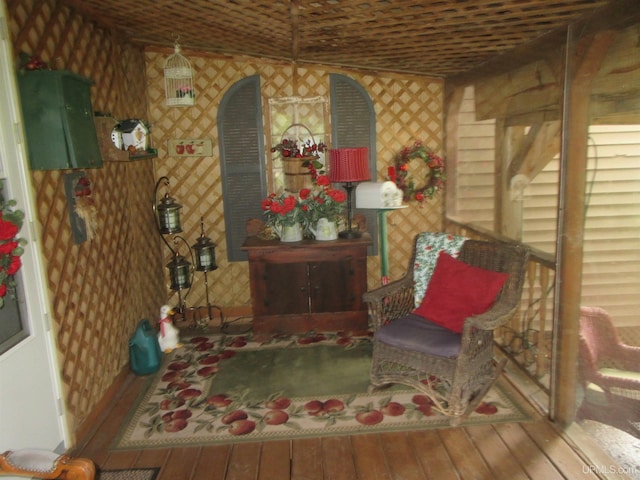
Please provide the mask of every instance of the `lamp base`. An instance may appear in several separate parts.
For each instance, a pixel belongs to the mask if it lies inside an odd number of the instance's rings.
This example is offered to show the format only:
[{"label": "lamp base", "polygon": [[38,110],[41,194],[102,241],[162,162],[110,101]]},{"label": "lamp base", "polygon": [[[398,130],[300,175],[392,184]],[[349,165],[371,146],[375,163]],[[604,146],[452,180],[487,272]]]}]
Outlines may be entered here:
[{"label": "lamp base", "polygon": [[344,230],[346,231],[339,232],[338,237],[344,239],[354,239],[359,238],[362,236],[361,232],[352,230]]}]

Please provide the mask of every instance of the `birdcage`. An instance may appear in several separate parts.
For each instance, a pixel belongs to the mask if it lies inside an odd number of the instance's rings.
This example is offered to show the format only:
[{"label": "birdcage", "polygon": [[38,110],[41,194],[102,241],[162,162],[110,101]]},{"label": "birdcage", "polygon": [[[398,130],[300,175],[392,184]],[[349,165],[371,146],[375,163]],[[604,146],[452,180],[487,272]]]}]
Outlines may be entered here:
[{"label": "birdcage", "polygon": [[195,92],[192,69],[189,60],[180,53],[180,45],[176,41],[174,49],[174,53],[167,58],[164,68],[166,103],[169,106],[185,106],[194,105],[196,92]]}]

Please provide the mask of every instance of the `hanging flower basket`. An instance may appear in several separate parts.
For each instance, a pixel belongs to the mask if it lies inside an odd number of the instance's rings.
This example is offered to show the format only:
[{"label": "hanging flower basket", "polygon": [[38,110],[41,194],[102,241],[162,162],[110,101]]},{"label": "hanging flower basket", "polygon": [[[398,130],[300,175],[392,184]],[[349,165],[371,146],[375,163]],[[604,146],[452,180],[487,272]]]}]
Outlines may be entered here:
[{"label": "hanging flower basket", "polygon": [[[291,192],[296,193],[305,188],[311,188],[313,185],[310,166],[316,169],[322,166],[318,161],[320,157],[318,154],[326,151],[326,145],[322,143],[317,144],[310,129],[303,124],[299,123],[294,123],[288,127],[283,133],[280,143],[272,147],[271,153],[279,152],[283,162],[285,178],[285,188]],[[296,136],[288,135],[291,130],[295,131]],[[306,131],[306,134],[299,134],[300,129]]]}]

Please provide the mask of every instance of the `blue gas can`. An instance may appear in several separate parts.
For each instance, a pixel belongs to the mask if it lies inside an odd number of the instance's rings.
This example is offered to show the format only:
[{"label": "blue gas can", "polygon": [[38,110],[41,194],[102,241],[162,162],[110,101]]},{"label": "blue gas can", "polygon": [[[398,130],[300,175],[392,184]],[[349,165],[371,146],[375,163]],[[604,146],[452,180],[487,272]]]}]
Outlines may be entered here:
[{"label": "blue gas can", "polygon": [[134,333],[129,342],[130,362],[131,368],[134,373],[138,375],[147,375],[156,372],[160,367],[162,356],[162,352],[158,343],[157,334],[151,325],[148,319],[142,319],[139,323]]}]

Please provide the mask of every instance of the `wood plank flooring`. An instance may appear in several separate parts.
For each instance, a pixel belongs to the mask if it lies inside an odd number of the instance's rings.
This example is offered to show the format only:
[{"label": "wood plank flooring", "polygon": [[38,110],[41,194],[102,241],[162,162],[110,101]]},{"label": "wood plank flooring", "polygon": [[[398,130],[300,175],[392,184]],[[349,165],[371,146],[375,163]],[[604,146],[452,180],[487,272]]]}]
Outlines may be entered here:
[{"label": "wood plank flooring", "polygon": [[107,412],[103,412],[90,434],[79,442],[74,455],[91,458],[100,469],[162,467],[157,480],[340,480],[506,479],[568,479],[629,478],[622,475],[601,475],[592,465],[608,465],[608,457],[585,459],[563,435],[544,417],[539,414],[534,422],[474,426],[399,433],[386,433],[227,445],[120,451],[110,451],[109,447],[126,415],[145,385],[145,380],[131,375]]}]

